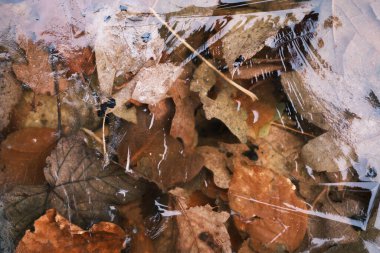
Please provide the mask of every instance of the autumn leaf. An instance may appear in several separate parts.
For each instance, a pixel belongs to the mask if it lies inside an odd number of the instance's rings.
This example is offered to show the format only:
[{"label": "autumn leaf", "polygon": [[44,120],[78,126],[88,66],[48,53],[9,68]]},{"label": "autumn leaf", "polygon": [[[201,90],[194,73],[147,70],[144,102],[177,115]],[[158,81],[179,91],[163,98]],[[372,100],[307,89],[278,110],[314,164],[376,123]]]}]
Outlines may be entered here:
[{"label": "autumn leaf", "polygon": [[173,86],[169,91],[169,95],[173,100],[175,104],[176,111],[173,119],[170,131],[170,135],[176,138],[181,138],[185,146],[185,150],[189,149],[193,149],[197,144],[198,139],[198,135],[195,126],[195,111],[200,102],[196,98],[194,93],[190,91],[190,85],[183,80],[177,79]]},{"label": "autumn leaf", "polygon": [[256,164],[266,168],[272,169],[278,173],[283,175],[287,175],[291,172],[297,168],[301,168],[303,164],[299,156],[302,148],[305,143],[305,141],[303,137],[292,133],[286,130],[276,126],[272,126],[269,131],[268,135],[262,138],[255,140],[255,144],[258,145],[257,153],[258,157]]},{"label": "autumn leaf", "polygon": [[112,110],[109,111],[111,112],[116,109],[120,106],[124,106],[125,103],[131,100],[151,105],[158,103],[166,98],[168,92],[177,78],[182,72],[182,68],[171,63],[164,63],[146,67],[141,68],[139,72],[127,83],[126,87],[117,92],[113,94],[113,98],[115,99],[116,103],[116,107]]},{"label": "autumn leaf", "polygon": [[46,128],[26,128],[9,134],[7,137],[1,144],[0,159],[0,163],[3,167],[0,173],[0,184],[2,185],[10,183],[27,184],[40,184],[46,182],[44,177],[43,170],[46,158],[54,147],[57,139],[56,131],[54,129]]},{"label": "autumn leaf", "polygon": [[137,182],[126,174],[120,167],[111,166],[103,168],[102,161],[98,158],[93,150],[87,148],[82,135],[78,134],[70,137],[61,139],[56,148],[47,159],[47,165],[44,170],[46,179],[53,189],[52,189],[49,197],[50,205],[55,208],[61,213],[68,216],[73,222],[79,225],[88,224],[94,220],[102,220],[111,221],[115,218],[112,214],[112,205],[127,203],[139,197],[144,190],[144,185]]},{"label": "autumn leaf", "polygon": [[7,127],[10,121],[10,115],[13,109],[21,97],[22,92],[21,87],[17,81],[11,73],[11,69],[9,65],[5,62],[1,62],[0,65],[0,109],[1,107],[0,114],[0,131]]},{"label": "autumn leaf", "polygon": [[[100,118],[96,116],[95,103],[92,93],[88,87],[77,84],[76,85],[67,89],[61,96],[61,102],[60,106],[61,114],[61,126],[65,133],[73,133],[81,127],[92,129],[98,126],[100,122]],[[35,94],[32,92],[24,92],[24,93],[18,105],[16,106],[12,115],[12,124],[16,129],[20,129],[28,127],[45,127],[58,129],[58,116],[57,101],[56,97],[45,95]]]},{"label": "autumn leaf", "polygon": [[153,243],[151,239],[147,234],[145,229],[143,216],[142,215],[141,202],[142,201],[138,200],[119,207],[120,215],[123,219],[122,223],[124,228],[132,232],[131,235],[131,240],[129,248],[129,253],[151,253],[155,252],[153,247]]},{"label": "autumn leaf", "polygon": [[284,105],[279,102],[279,98],[280,97],[276,96],[275,87],[272,81],[265,80],[259,82],[254,90],[257,96],[263,98],[254,102],[253,100],[243,94],[239,93],[232,99],[238,103],[241,110],[245,110],[247,114],[246,123],[248,127],[247,134],[250,137],[255,140],[261,137],[265,137],[268,133],[270,128],[270,123],[281,116],[284,109]]},{"label": "autumn leaf", "polygon": [[89,47],[82,48],[78,49],[68,48],[63,45],[59,45],[61,46],[57,49],[64,59],[71,73],[82,73],[86,75],[90,75],[94,72],[96,68],[95,63],[95,54],[91,48]]},{"label": "autumn leaf", "polygon": [[197,69],[194,74],[190,89],[195,92],[199,92],[199,96],[207,119],[210,120],[216,118],[222,121],[229,129],[241,142],[245,143],[247,140],[248,125],[246,124],[247,114],[244,110],[239,110],[238,103],[231,98],[235,94],[236,90],[232,88],[229,84],[223,83],[220,84],[219,91],[215,99],[208,97],[208,92],[216,83],[216,76],[212,69],[205,64],[203,62]]},{"label": "autumn leaf", "polygon": [[150,115],[142,110],[138,110],[137,116],[138,124],[127,124],[122,131],[125,135],[118,148],[120,163],[127,167],[126,170],[130,170],[137,175],[155,183],[163,190],[165,190],[179,183],[190,181],[199,172],[202,167],[202,157],[195,153],[185,154],[181,142],[169,135],[166,130],[170,123],[166,116],[163,121],[155,120],[154,115]]},{"label": "autumn leaf", "polygon": [[224,189],[228,189],[231,180],[231,176],[230,172],[228,168],[228,164],[226,155],[217,148],[209,146],[202,146],[197,148],[197,152],[202,155],[204,162],[204,166],[208,169],[212,171],[214,176],[214,181],[217,186]]},{"label": "autumn leaf", "polygon": [[[21,39],[20,45],[26,52],[27,64],[19,63],[13,64],[13,69],[18,79],[26,84],[31,87],[34,92],[40,94],[53,95],[55,94],[54,85],[54,74],[52,70],[51,66],[49,62],[49,55],[47,51],[41,43],[35,43],[31,40]],[[62,77],[58,77],[59,87],[60,91],[65,90],[68,86],[68,81]]]},{"label": "autumn leaf", "polygon": [[4,195],[5,217],[12,223],[16,238],[22,234],[26,228],[31,225],[35,218],[35,213],[30,211],[34,209],[36,213],[42,213],[48,208],[54,208],[75,224],[85,227],[97,221],[116,221],[117,217],[117,205],[125,204],[141,196],[144,191],[144,184],[133,179],[127,175],[121,168],[110,165],[104,168],[100,159],[96,156],[95,151],[87,147],[82,134],[78,134],[73,136],[61,139],[51,154],[47,159],[47,165],[44,170],[44,174],[49,186],[26,186],[22,187],[18,186],[13,188]]},{"label": "autumn leaf", "polygon": [[[94,47],[96,59],[96,64],[100,88],[103,95],[108,96],[112,95],[114,80],[117,76],[125,75],[128,71],[135,75],[142,68],[156,65],[159,61],[164,45],[164,40],[161,38],[158,30],[161,25],[151,22],[147,19],[136,20],[128,13],[122,12],[107,22],[101,22],[99,27],[97,27],[97,34]],[[137,25],[140,29],[135,29]]]},{"label": "autumn leaf", "polygon": [[35,221],[34,226],[34,232],[28,230],[18,245],[15,252],[18,253],[26,253],[55,252],[59,253],[70,252],[98,252],[115,253],[119,252],[124,248],[123,246],[126,235],[122,228],[121,228],[115,224],[107,222],[102,222],[95,224],[88,230],[84,230],[70,222],[53,209],[48,209],[45,214]]},{"label": "autumn leaf", "polygon": [[235,223],[239,229],[244,231],[249,234],[255,249],[259,252],[276,252],[276,250],[281,249],[292,252],[298,248],[305,235],[307,226],[307,215],[295,211],[292,207],[306,210],[306,204],[298,198],[294,190],[294,185],[286,178],[275,173],[270,170],[236,159],[234,161],[234,172],[229,191],[229,202],[231,209],[238,213],[234,218]]},{"label": "autumn leaf", "polygon": [[290,21],[288,18],[282,19],[285,23],[281,23],[281,13],[277,14],[264,16],[253,16],[243,17],[239,15],[235,15],[230,23],[235,26],[228,25],[229,31],[222,39],[222,48],[224,57],[231,73],[234,71],[234,66],[235,60],[241,56],[245,59],[251,58],[263,48],[264,48],[266,40],[272,36],[276,35],[280,28]]},{"label": "autumn leaf", "polygon": [[209,205],[192,207],[188,208],[183,198],[184,190],[180,188],[176,188],[170,192],[177,199],[176,209],[181,210],[182,214],[176,216],[177,223],[179,231],[177,246],[178,252],[194,252],[198,253],[203,252],[215,252],[226,253],[231,252],[231,244],[229,235],[226,228],[225,224],[229,217],[228,212],[219,212],[213,211],[213,208]]}]

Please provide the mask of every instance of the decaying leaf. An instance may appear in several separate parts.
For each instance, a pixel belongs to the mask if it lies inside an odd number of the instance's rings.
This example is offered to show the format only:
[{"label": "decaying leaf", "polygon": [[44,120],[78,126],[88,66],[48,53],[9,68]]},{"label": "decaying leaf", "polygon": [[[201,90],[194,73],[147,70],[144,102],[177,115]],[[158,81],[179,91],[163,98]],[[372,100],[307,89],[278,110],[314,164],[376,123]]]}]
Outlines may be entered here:
[{"label": "decaying leaf", "polygon": [[0,109],[1,107],[0,114],[0,131],[4,129],[8,125],[10,121],[10,115],[14,107],[17,103],[21,97],[21,86],[17,82],[15,78],[11,75],[10,70],[9,64],[2,62],[0,64]]},{"label": "decaying leaf", "polygon": [[166,63],[162,64],[158,64],[154,66],[142,68],[132,80],[128,82],[127,86],[118,92],[113,95],[113,97],[116,101],[116,109],[120,106],[124,106],[125,103],[132,99],[139,102],[152,105],[157,103],[167,97],[167,93],[173,84],[176,79],[181,73],[182,70],[181,67],[176,66],[171,63]]},{"label": "decaying leaf", "polygon": [[[87,87],[80,86],[78,87],[70,87],[65,93],[61,95],[61,125],[65,133],[73,133],[81,127],[85,127],[89,129],[93,129],[98,126],[100,119],[96,116],[95,101]],[[44,95],[36,95],[31,92],[25,92],[20,102],[16,107],[12,119],[14,126],[18,129],[29,127],[40,127],[57,128],[58,124],[57,101],[55,97]]]},{"label": "decaying leaf", "polygon": [[45,211],[47,207],[48,189],[48,185],[38,185],[34,186],[18,186],[14,187],[9,191],[5,193],[2,197],[4,208],[4,216],[7,222],[9,222],[10,229],[9,233],[11,237],[11,240],[15,241],[21,238],[27,229],[33,224],[34,220],[41,216]]},{"label": "decaying leaf", "polygon": [[132,123],[137,124],[136,108],[134,107],[128,108],[125,106],[119,106],[114,110],[112,112],[113,114],[118,117],[124,120]]},{"label": "decaying leaf", "polygon": [[352,149],[346,144],[341,141],[335,139],[333,135],[329,132],[328,132],[310,141],[305,145],[302,148],[301,156],[306,165],[310,167],[314,170],[320,172],[324,171],[329,172],[334,172],[343,171],[352,166],[355,156]]},{"label": "decaying leaf", "polygon": [[177,246],[177,250],[180,252],[192,252],[196,253],[201,252],[221,252],[226,253],[231,252],[231,244],[229,235],[226,228],[225,223],[229,219],[229,214],[226,212],[215,212],[210,205],[192,207],[188,208],[183,198],[184,190],[179,188],[174,189],[170,194],[174,195],[177,201],[176,208],[182,212],[182,214],[176,216],[179,232]]},{"label": "decaying leaf", "polygon": [[9,134],[6,139],[1,143],[0,162],[2,168],[0,172],[0,183],[2,186],[9,183],[30,184],[38,184],[46,182],[43,173],[46,158],[54,147],[57,139],[56,130],[48,128],[26,128]]},{"label": "decaying leaf", "polygon": [[213,172],[214,177],[214,181],[217,186],[224,189],[227,189],[231,180],[231,174],[227,166],[227,158],[225,154],[219,151],[219,149],[214,147],[208,146],[197,147],[197,152],[203,156],[204,164],[204,166]]},{"label": "decaying leaf", "polygon": [[48,185],[40,186],[22,186],[15,187],[10,190],[4,195],[3,200],[5,208],[5,217],[9,220],[13,227],[14,233],[16,238],[23,234],[26,228],[32,224],[37,214],[41,215],[47,208],[54,208],[75,224],[86,227],[98,221],[112,221],[117,219],[117,209],[116,205],[124,204],[137,198],[144,192],[144,184],[133,179],[127,175],[122,169],[111,165],[107,167],[103,168],[101,160],[96,156],[95,151],[86,147],[83,134],[78,134],[73,136],[61,139],[55,148],[47,159],[47,165],[44,170],[44,174]]},{"label": "decaying leaf", "polygon": [[272,80],[263,80],[258,83],[254,91],[257,96],[264,99],[253,101],[248,97],[243,94],[239,93],[233,98],[235,102],[239,104],[240,110],[245,110],[248,116],[247,115],[246,123],[248,127],[247,136],[256,140],[260,137],[264,137],[268,134],[271,122],[277,118],[281,117],[284,108],[283,104],[279,104],[279,99],[275,93],[275,87]]},{"label": "decaying leaf", "polygon": [[191,90],[199,93],[200,99],[207,118],[208,119],[216,118],[222,121],[239,140],[243,143],[247,141],[247,137],[248,127],[246,123],[246,120],[248,116],[244,110],[238,110],[238,103],[231,99],[232,97],[236,91],[236,90],[226,83],[222,83],[220,90],[215,100],[210,98],[207,96],[209,91],[216,83],[216,77],[214,72],[207,65],[203,63],[196,69],[191,85]]},{"label": "decaying leaf", "polygon": [[[106,22],[99,20],[99,27],[97,27],[97,35],[95,43],[95,48],[96,62],[100,88],[101,92],[106,96],[111,96],[115,77],[121,76],[130,72],[135,75],[144,65],[146,67],[154,65],[159,61],[164,45],[164,41],[160,37],[158,30],[161,25],[145,17],[132,16],[126,12],[121,12]],[[99,17],[102,19],[105,17]]]},{"label": "decaying leaf", "polygon": [[45,214],[35,221],[34,226],[34,232],[28,230],[16,248],[16,253],[24,253],[55,252],[59,253],[70,252],[81,252],[86,253],[95,252],[118,253],[124,248],[123,246],[126,235],[124,231],[120,227],[115,224],[107,222],[102,222],[95,224],[87,231],[71,223],[53,209],[48,209]]},{"label": "decaying leaf", "polygon": [[[59,73],[53,73],[51,65],[49,62],[49,55],[47,51],[41,43],[35,43],[31,40],[21,39],[20,45],[26,52],[28,64],[19,63],[13,64],[13,69],[16,75],[19,80],[25,83],[32,88],[34,92],[40,94],[53,95],[55,94],[54,85],[54,75]],[[59,87],[60,91],[65,90],[68,86],[68,81],[64,78],[58,76]]]},{"label": "decaying leaf", "polygon": [[238,16],[234,26],[227,35],[222,38],[222,48],[225,59],[231,72],[233,71],[235,60],[241,56],[247,59],[251,58],[253,56],[263,48],[266,40],[272,36],[276,35],[281,26],[281,17],[274,15],[263,16],[257,15],[259,16],[250,16],[242,18],[243,17]]},{"label": "decaying leaf", "polygon": [[153,247],[153,243],[151,239],[147,234],[144,224],[144,220],[142,216],[141,201],[138,200],[119,207],[121,217],[124,219],[122,223],[124,228],[130,231],[132,231],[131,235],[131,241],[129,247],[129,252],[134,253],[141,253],[139,252],[147,253],[151,253],[155,252]]},{"label": "decaying leaf", "polygon": [[96,157],[94,150],[88,149],[81,134],[61,139],[51,154],[47,159],[47,165],[44,172],[46,179],[52,188],[49,198],[50,206],[54,207],[63,215],[70,218],[75,224],[82,225],[90,224],[94,220],[111,221],[115,219],[115,213],[116,209],[114,205],[126,203],[139,197],[144,190],[144,185],[134,180],[126,174],[121,168],[110,165],[110,166],[103,168],[101,160]]},{"label": "decaying leaf", "polygon": [[255,140],[255,142],[258,146],[257,154],[258,158],[256,164],[266,168],[272,169],[278,173],[283,175],[287,175],[295,169],[302,168],[303,163],[299,160],[299,155],[303,146],[305,143],[304,139],[301,137],[293,134],[288,131],[278,127],[272,126],[269,131],[268,135],[262,138]]},{"label": "decaying leaf", "polygon": [[154,115],[150,115],[142,110],[138,110],[137,117],[138,124],[127,124],[122,131],[125,131],[125,135],[118,149],[119,158],[121,163],[125,166],[130,168],[126,168],[127,172],[130,169],[134,172],[150,181],[155,182],[161,189],[165,190],[181,182],[187,182],[197,175],[202,167],[202,157],[194,152],[186,154],[181,143],[167,133],[168,125],[169,122],[167,117],[161,121],[155,120]]},{"label": "decaying leaf", "polygon": [[294,185],[286,178],[275,173],[268,169],[235,159],[234,162],[234,172],[229,191],[229,203],[231,207],[237,214],[234,218],[235,223],[239,229],[245,231],[249,234],[256,251],[261,252],[275,252],[278,250],[286,250],[291,252],[298,248],[305,235],[307,226],[307,215],[296,212],[294,208],[300,208],[306,210],[306,204],[297,197]]},{"label": "decaying leaf", "polygon": [[[351,225],[346,224],[330,219],[326,219],[318,217],[313,217],[315,218],[309,220],[309,232],[311,237],[320,239],[323,243],[315,246],[316,248],[321,247],[330,247],[338,242],[342,244],[352,243],[357,241],[360,235]],[[330,200],[328,201],[326,197],[321,199],[324,200],[321,204],[321,206],[317,208],[319,211],[327,214],[336,215],[344,217],[358,217],[363,214],[364,207],[362,203],[353,199],[345,199],[340,202],[334,202]]]},{"label": "decaying leaf", "polygon": [[86,75],[90,75],[94,72],[96,68],[95,63],[95,54],[91,48],[87,47],[79,49],[74,49],[61,45],[58,48],[59,53],[62,54],[63,57],[71,73],[82,73]]},{"label": "decaying leaf", "polygon": [[185,81],[178,79],[173,85],[170,91],[169,90],[169,95],[173,100],[175,104],[176,110],[172,123],[170,131],[170,135],[176,138],[181,138],[185,146],[185,150],[192,149],[197,145],[198,135],[195,129],[195,108],[199,105],[199,101],[195,98],[194,94],[190,90],[190,85],[185,82]]}]

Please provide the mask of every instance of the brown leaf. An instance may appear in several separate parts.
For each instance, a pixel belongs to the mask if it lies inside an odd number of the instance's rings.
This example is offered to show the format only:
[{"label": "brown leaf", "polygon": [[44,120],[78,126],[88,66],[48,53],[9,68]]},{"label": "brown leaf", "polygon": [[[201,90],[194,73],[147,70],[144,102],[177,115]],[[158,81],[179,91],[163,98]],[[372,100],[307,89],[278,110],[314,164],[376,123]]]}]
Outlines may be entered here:
[{"label": "brown leaf", "polygon": [[153,245],[152,241],[146,233],[146,230],[144,224],[144,220],[142,216],[141,201],[137,200],[126,205],[119,207],[120,213],[124,219],[123,223],[123,227],[128,229],[128,230],[132,231],[132,238],[129,253],[153,253],[154,251]]},{"label": "brown leaf", "polygon": [[[54,85],[54,74],[52,70],[51,66],[49,62],[49,55],[47,51],[41,43],[35,43],[31,40],[22,39],[20,45],[26,52],[26,57],[28,61],[28,64],[21,64],[19,63],[13,64],[13,69],[16,75],[19,80],[25,83],[32,88],[35,93],[42,94],[53,95],[55,94]],[[68,86],[68,81],[64,78],[58,77],[60,91],[64,91]]]},{"label": "brown leaf", "polygon": [[90,75],[94,72],[96,67],[95,64],[95,54],[91,48],[87,47],[79,49],[74,49],[68,48],[62,45],[61,44],[58,48],[59,53],[63,56],[70,71],[70,73],[82,73],[86,75]]},{"label": "brown leaf", "polygon": [[7,136],[6,140],[1,143],[0,162],[3,167],[0,173],[0,184],[2,185],[6,183],[31,184],[38,184],[46,182],[43,173],[46,158],[54,147],[57,139],[56,133],[54,129],[46,128],[26,128],[12,133]]},{"label": "brown leaf", "polygon": [[207,146],[197,147],[197,152],[202,155],[204,162],[204,166],[208,169],[212,171],[214,176],[214,181],[216,185],[217,186],[224,189],[227,189],[231,180],[231,175],[228,169],[227,164],[227,158],[225,154],[219,151],[219,149],[214,147]]},{"label": "brown leaf", "polygon": [[257,166],[235,159],[234,162],[234,172],[229,191],[230,208],[239,214],[233,218],[237,227],[249,234],[255,249],[259,252],[275,252],[280,249],[287,250],[291,252],[297,249],[304,237],[307,226],[307,215],[292,211],[289,205],[306,210],[306,204],[298,198],[294,190],[295,188],[290,180],[262,167]]},{"label": "brown leaf", "polygon": [[[65,133],[72,133],[82,127],[93,129],[99,125],[100,118],[95,115],[95,102],[91,100],[92,96],[88,87],[70,87],[65,93],[61,95],[61,125]],[[41,127],[58,128],[57,98],[53,96],[43,95],[36,95],[32,92],[24,92],[20,102],[16,107],[12,116],[12,123],[15,128],[19,129],[29,127]]]},{"label": "brown leaf", "polygon": [[0,63],[0,109],[1,107],[0,114],[0,131],[4,129],[8,125],[10,121],[10,115],[13,109],[21,97],[22,92],[21,87],[17,81],[11,73],[11,69],[8,65],[10,64],[4,63]]},{"label": "brown leaf", "polygon": [[88,148],[85,142],[85,138],[84,134],[78,134],[70,137],[60,139],[56,147],[47,159],[47,165],[44,170],[44,174],[47,182],[45,185],[31,186],[16,186],[6,192],[2,197],[2,201],[4,204],[4,216],[8,220],[12,227],[12,238],[16,239],[23,235],[24,231],[31,226],[34,220],[49,208],[55,208],[73,223],[81,226],[86,227],[99,221],[117,221],[118,217],[117,206],[128,203],[140,197],[145,190],[145,184],[135,180],[126,174],[120,167],[113,165],[104,167],[95,150]]},{"label": "brown leaf", "polygon": [[85,225],[89,224],[94,220],[113,221],[117,215],[114,213],[116,210],[115,205],[125,204],[141,196],[144,189],[144,185],[125,174],[123,170],[116,166],[112,165],[104,168],[100,159],[97,158],[94,150],[87,148],[83,134],[78,134],[70,137],[61,139],[51,154],[47,159],[47,165],[44,170],[46,180],[53,187],[49,196],[50,205],[55,208],[64,215],[68,215],[71,221],[79,225]]},{"label": "brown leaf", "polygon": [[[223,122],[236,137],[243,143],[247,141],[247,136],[248,127],[246,123],[247,113],[243,110],[238,110],[238,103],[233,100],[231,96],[235,96],[236,90],[226,83],[225,82],[217,83],[216,76],[212,69],[208,67],[204,62],[195,71],[191,84],[190,89],[195,92],[199,92],[200,101],[203,105],[203,109],[208,120],[216,118]],[[219,91],[215,99],[209,97],[208,94],[212,87],[217,87]]]},{"label": "brown leaf", "polygon": [[187,154],[183,151],[183,147],[180,142],[168,134],[165,129],[168,129],[168,120],[157,121],[145,111],[138,110],[137,116],[138,124],[127,124],[123,130],[126,133],[118,149],[118,152],[121,164],[125,165],[129,164],[131,168],[137,175],[145,178],[157,184],[161,189],[165,190],[179,183],[189,181],[199,172],[202,167],[202,157],[195,153]]},{"label": "brown leaf", "polygon": [[86,253],[95,252],[115,253],[119,252],[123,249],[123,245],[125,238],[125,231],[115,224],[107,222],[102,222],[95,224],[87,231],[71,223],[53,209],[50,209],[34,223],[35,230],[33,232],[28,230],[17,247],[16,253],[30,253],[53,252],[59,253],[70,252]]},{"label": "brown leaf", "polygon": [[259,147],[257,151],[258,156],[258,160],[256,164],[273,170],[283,175],[287,175],[291,172],[297,168],[302,168],[303,163],[298,159],[302,148],[305,142],[303,138],[299,136],[293,134],[288,131],[273,125],[270,129],[269,133],[266,137],[255,140],[255,142]]},{"label": "brown leaf", "polygon": [[252,138],[256,139],[260,137],[265,137],[268,133],[270,122],[274,121],[276,116],[281,115],[283,108],[280,108],[279,100],[276,96],[275,92],[275,88],[272,81],[262,81],[254,90],[255,94],[262,99],[254,101],[242,93],[238,93],[234,100],[240,104],[241,106],[247,113],[246,123],[248,127],[247,135]]},{"label": "brown leaf", "polygon": [[228,212],[214,212],[210,205],[191,207],[189,209],[183,200],[183,194],[186,194],[183,189],[177,188],[170,193],[176,197],[177,201],[176,208],[181,210],[182,214],[176,216],[179,233],[177,244],[178,252],[213,252],[226,253],[231,252],[231,244],[229,235],[227,230],[225,224],[229,217]]},{"label": "brown leaf", "polygon": [[169,93],[173,100],[175,104],[176,111],[173,119],[170,131],[171,136],[177,138],[181,138],[185,146],[185,150],[189,149],[193,149],[197,145],[198,135],[195,129],[195,110],[199,104],[199,101],[196,100],[194,93],[190,91],[190,85],[185,82],[184,80],[178,79],[174,84]]}]

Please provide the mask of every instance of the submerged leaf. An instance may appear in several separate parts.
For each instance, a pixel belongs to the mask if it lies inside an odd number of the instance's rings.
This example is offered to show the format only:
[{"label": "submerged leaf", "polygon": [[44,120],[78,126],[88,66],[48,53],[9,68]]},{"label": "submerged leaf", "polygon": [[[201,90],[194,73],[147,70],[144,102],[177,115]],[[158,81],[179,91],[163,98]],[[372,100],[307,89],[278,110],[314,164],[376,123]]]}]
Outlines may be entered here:
[{"label": "submerged leaf", "polygon": [[114,205],[127,203],[139,197],[144,190],[144,185],[136,181],[129,176],[125,174],[124,170],[112,165],[104,168],[100,159],[96,157],[95,151],[87,148],[82,135],[78,134],[70,137],[61,139],[56,148],[47,159],[47,165],[44,172],[46,179],[52,188],[49,198],[50,206],[54,207],[65,216],[70,218],[75,224],[86,226],[95,220],[110,221],[114,220],[115,214],[112,206]]},{"label": "submerged leaf", "polygon": [[195,98],[194,93],[190,91],[190,85],[185,82],[185,81],[178,79],[174,84],[169,93],[175,103],[175,107],[176,111],[173,119],[170,131],[171,136],[177,138],[181,138],[185,146],[185,150],[189,149],[193,149],[196,145],[198,140],[198,136],[197,132],[195,128],[195,111],[198,105],[199,105],[199,101]]},{"label": "submerged leaf", "polygon": [[[158,30],[161,25],[151,21],[151,19],[135,17],[125,12],[121,12],[107,22],[100,20],[97,29],[97,36],[95,42],[96,63],[101,92],[106,96],[111,96],[113,88],[114,80],[116,77],[124,75],[129,72],[136,74],[142,67],[146,67],[157,64],[161,56],[162,51],[164,47],[164,42],[161,38]],[[105,17],[98,17],[102,19]]]},{"label": "submerged leaf", "polygon": [[148,113],[138,110],[137,116],[138,124],[127,124],[123,131],[125,131],[125,135],[118,149],[119,158],[121,163],[126,166],[131,166],[126,170],[130,169],[138,175],[157,184],[161,189],[165,190],[181,182],[188,182],[199,172],[202,167],[202,157],[194,152],[186,154],[181,143],[167,133],[168,123],[167,117],[163,117],[163,121],[155,120],[154,115],[150,116]]},{"label": "submerged leaf", "polygon": [[297,212],[295,208],[306,210],[306,204],[298,198],[294,190],[295,188],[290,180],[262,167],[257,166],[235,159],[234,162],[234,172],[229,191],[230,208],[239,214],[233,218],[237,227],[249,234],[253,244],[258,252],[276,252],[276,250],[286,250],[292,252],[298,248],[305,235],[307,226],[307,215]]},{"label": "submerged leaf", "polygon": [[[55,94],[54,85],[54,74],[52,70],[51,66],[49,62],[49,55],[46,49],[39,43],[35,43],[30,40],[23,39],[20,44],[20,45],[26,52],[28,64],[19,63],[13,64],[13,69],[18,79],[23,82],[30,86],[35,93],[42,94],[53,95]],[[68,82],[65,78],[59,77],[58,78],[60,92],[64,90],[68,87]]]},{"label": "submerged leaf", "polygon": [[123,218],[123,227],[128,230],[132,231],[131,236],[131,240],[129,248],[129,253],[141,253],[139,252],[147,253],[151,253],[155,252],[153,248],[153,243],[151,239],[147,234],[144,224],[144,219],[142,215],[141,202],[142,201],[138,200],[119,207],[121,217]]},{"label": "submerged leaf", "polygon": [[228,169],[227,164],[227,158],[225,154],[219,151],[219,149],[214,147],[207,146],[204,146],[197,148],[197,152],[203,156],[204,164],[204,166],[213,172],[214,177],[214,181],[216,185],[217,186],[224,189],[228,189],[230,181],[231,181],[231,175]]},{"label": "submerged leaf", "polygon": [[16,79],[12,76],[10,67],[6,66],[9,65],[1,61],[0,66],[0,109],[1,107],[0,114],[0,131],[4,129],[8,125],[10,121],[10,115],[13,109],[21,97],[21,86],[17,83]]},{"label": "submerged leaf", "polygon": [[10,221],[14,229],[16,239],[24,232],[26,228],[32,224],[37,215],[41,215],[47,208],[54,208],[67,218],[72,222],[83,227],[87,227],[95,222],[102,221],[114,221],[117,217],[117,210],[116,205],[121,205],[140,197],[144,190],[144,184],[133,179],[118,167],[110,166],[103,168],[101,160],[96,157],[95,151],[87,147],[82,134],[78,134],[67,138],[62,138],[47,159],[47,165],[44,170],[44,174],[48,184],[47,186],[22,186],[15,187],[6,193],[3,198],[6,219]]},{"label": "submerged leaf", "polygon": [[200,99],[202,103],[207,119],[217,118],[223,122],[236,137],[243,143],[247,141],[247,137],[248,127],[246,123],[247,113],[243,110],[238,110],[238,105],[232,98],[236,90],[226,83],[222,83],[220,92],[217,95],[216,99],[213,99],[207,96],[209,91],[216,83],[216,77],[214,72],[207,65],[203,63],[197,69],[194,74],[194,78],[191,84],[191,90],[199,93]]},{"label": "submerged leaf", "polygon": [[43,173],[46,158],[54,147],[57,139],[56,131],[54,129],[46,128],[26,128],[12,133],[7,136],[6,140],[1,143],[0,159],[0,163],[3,167],[0,173],[0,185],[11,183],[26,184],[38,184],[46,182]]},{"label": "submerged leaf", "polygon": [[116,102],[116,108],[110,111],[117,110],[119,106],[124,106],[125,103],[131,100],[136,101],[140,103],[145,103],[151,105],[158,103],[167,97],[167,93],[172,86],[175,80],[181,72],[181,68],[170,63],[166,63],[164,64],[159,64],[154,66],[142,68],[132,80],[128,82],[126,87],[114,94],[113,97]]},{"label": "submerged leaf", "polygon": [[119,252],[124,248],[123,245],[125,238],[125,231],[115,224],[107,222],[102,222],[95,224],[87,231],[71,223],[53,209],[47,210],[45,215],[41,216],[34,224],[34,232],[28,230],[16,248],[16,253],[29,253],[52,252],[62,253],[67,252],[81,252],[85,253],[96,252],[115,253]]},{"label": "submerged leaf", "polygon": [[183,200],[185,192],[183,189],[177,188],[170,193],[174,195],[177,201],[176,208],[180,210],[182,214],[176,216],[179,232],[177,246],[179,252],[206,252],[215,253],[213,252],[227,253],[231,252],[231,244],[229,235],[225,225],[230,215],[226,212],[215,212],[210,205],[192,207],[188,208],[184,200]]}]

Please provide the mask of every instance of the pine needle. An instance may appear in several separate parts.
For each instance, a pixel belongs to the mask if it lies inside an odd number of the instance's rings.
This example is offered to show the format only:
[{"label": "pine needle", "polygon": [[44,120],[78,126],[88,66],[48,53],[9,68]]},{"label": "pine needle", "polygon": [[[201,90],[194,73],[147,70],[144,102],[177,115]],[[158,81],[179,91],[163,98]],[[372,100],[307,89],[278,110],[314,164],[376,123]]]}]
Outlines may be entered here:
[{"label": "pine needle", "polygon": [[153,8],[150,8],[150,10],[153,14],[170,32],[183,44],[191,51],[196,55],[221,77],[231,85],[247,95],[254,101],[258,100],[257,96],[255,94],[236,83],[232,80],[226,76],[220,71],[217,68],[201,55],[189,44],[183,39],[171,28],[167,22],[162,19]]}]

